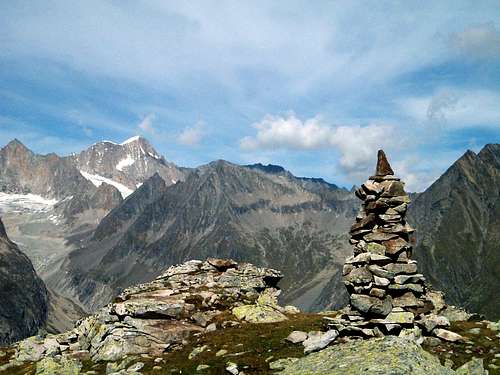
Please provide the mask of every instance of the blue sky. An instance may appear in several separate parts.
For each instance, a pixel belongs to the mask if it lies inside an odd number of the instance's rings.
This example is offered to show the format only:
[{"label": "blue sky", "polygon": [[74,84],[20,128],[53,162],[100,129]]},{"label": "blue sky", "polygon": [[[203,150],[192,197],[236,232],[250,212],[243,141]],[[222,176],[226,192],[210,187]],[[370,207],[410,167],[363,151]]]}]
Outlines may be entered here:
[{"label": "blue sky", "polygon": [[423,190],[468,148],[478,152],[486,143],[500,143],[500,8],[496,1],[438,1],[434,2],[362,1],[199,1],[181,2],[149,1],[85,1],[78,2],[58,1],[3,1],[0,6],[0,144],[17,137],[36,152],[65,154],[82,149],[101,139],[120,141],[137,134],[145,136],[169,160],[184,166],[196,166],[219,158],[238,163],[264,162],[282,165],[296,175],[320,177],[345,187],[358,184],[373,171],[377,148],[385,148],[396,172],[406,180],[409,190]]}]

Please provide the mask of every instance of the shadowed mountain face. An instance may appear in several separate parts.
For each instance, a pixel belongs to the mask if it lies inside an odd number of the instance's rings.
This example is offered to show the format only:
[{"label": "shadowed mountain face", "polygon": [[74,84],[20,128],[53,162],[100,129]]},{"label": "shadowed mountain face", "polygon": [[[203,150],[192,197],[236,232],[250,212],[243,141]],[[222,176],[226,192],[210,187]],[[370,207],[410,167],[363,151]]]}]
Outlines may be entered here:
[{"label": "shadowed mountain face", "polygon": [[78,250],[73,252],[57,274],[47,282],[56,289],[68,291],[88,308],[94,309],[109,301],[116,291],[126,286],[151,279],[167,266],[191,259],[203,259],[209,256],[226,257],[281,269],[287,275],[282,284],[287,302],[294,302],[305,308],[330,306],[333,302],[343,302],[344,290],[332,290],[329,296],[320,297],[321,292],[336,275],[348,251],[345,235],[355,215],[353,196],[347,191],[321,181],[297,178],[285,171],[266,172],[258,168],[236,166],[222,160],[202,167],[189,175],[185,181],[168,187],[157,174],[145,182],[139,189],[105,218],[96,229],[92,239]]},{"label": "shadowed mountain face", "polygon": [[0,346],[5,345],[32,335],[44,324],[47,318],[48,302],[47,291],[43,282],[36,274],[31,262],[8,237],[3,224],[0,219],[0,333]]},{"label": "shadowed mountain face", "polygon": [[472,311],[485,314],[489,318],[498,319],[500,315],[500,301],[498,297],[498,287],[500,280],[500,145],[485,145],[478,155],[469,150],[458,160],[430,187],[417,197],[410,209],[410,220],[417,229],[417,243],[415,254],[422,271],[436,288],[445,291],[449,302],[466,307]]}]

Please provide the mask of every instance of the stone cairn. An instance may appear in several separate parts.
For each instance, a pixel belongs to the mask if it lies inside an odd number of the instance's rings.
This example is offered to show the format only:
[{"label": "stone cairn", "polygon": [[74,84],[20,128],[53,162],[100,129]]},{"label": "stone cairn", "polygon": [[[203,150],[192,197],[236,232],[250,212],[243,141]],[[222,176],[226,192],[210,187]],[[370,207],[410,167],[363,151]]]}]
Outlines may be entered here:
[{"label": "stone cairn", "polygon": [[412,250],[411,239],[414,229],[404,220],[410,199],[404,188],[404,183],[397,178],[387,160],[384,152],[379,150],[376,173],[355,192],[356,196],[364,202],[350,231],[350,242],[354,248],[353,256],[347,259],[343,268],[343,278],[350,297],[350,304],[336,318],[327,318],[328,326],[339,331],[340,336],[381,337],[385,335],[413,336],[419,339],[424,335],[444,338],[454,334],[441,328],[449,325],[449,320],[437,314],[445,307],[442,293],[427,290],[424,276],[417,271],[417,262],[411,259]]}]

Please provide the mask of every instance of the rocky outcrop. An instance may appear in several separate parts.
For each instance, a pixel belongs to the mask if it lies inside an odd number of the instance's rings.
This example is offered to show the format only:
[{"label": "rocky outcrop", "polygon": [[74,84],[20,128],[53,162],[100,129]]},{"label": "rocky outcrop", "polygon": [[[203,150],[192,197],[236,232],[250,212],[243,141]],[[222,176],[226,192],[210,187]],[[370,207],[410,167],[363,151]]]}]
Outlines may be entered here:
[{"label": "rocky outcrop", "polygon": [[274,299],[269,300],[265,295],[276,296],[275,287],[282,276],[280,272],[270,269],[256,267],[250,264],[218,259],[209,259],[205,262],[193,260],[177,266],[172,266],[151,282],[135,286],[125,290],[113,302],[102,309],[96,314],[79,321],[73,330],[57,335],[49,335],[44,338],[33,337],[18,343],[14,363],[39,361],[48,357],[86,358],[95,361],[114,361],[129,355],[145,354],[158,355],[179,346],[192,335],[224,326],[226,321],[237,325],[231,312],[239,306],[265,305],[269,309],[275,308],[286,320],[285,310],[274,304]]},{"label": "rocky outcrop", "polygon": [[43,282],[37,275],[30,261],[8,237],[3,224],[0,219],[0,347],[35,334],[47,319],[48,302],[47,291]]},{"label": "rocky outcrop", "polygon": [[425,351],[413,341],[395,337],[384,338],[350,342],[329,347],[317,353],[313,353],[304,358],[283,360],[271,364],[271,368],[281,370],[279,374],[288,375],[306,374],[325,375],[342,375],[373,374],[426,375],[433,374],[452,375],[456,372],[441,365],[438,359]]},{"label": "rocky outcrop", "polygon": [[354,248],[354,254],[346,260],[343,271],[345,284],[350,296],[350,304],[345,308],[340,316],[330,320],[329,326],[338,330],[341,336],[381,337],[389,335],[411,336],[418,339],[421,334],[437,336],[442,339],[450,341],[462,340],[460,336],[446,330],[450,323],[446,317],[437,315],[445,306],[442,296],[427,289],[424,276],[417,271],[417,262],[411,259],[412,251],[411,241],[414,230],[407,223],[405,217],[410,200],[404,189],[404,183],[395,177],[383,151],[379,151],[376,173],[356,191],[356,196],[363,201],[362,208],[351,228],[351,243]]}]

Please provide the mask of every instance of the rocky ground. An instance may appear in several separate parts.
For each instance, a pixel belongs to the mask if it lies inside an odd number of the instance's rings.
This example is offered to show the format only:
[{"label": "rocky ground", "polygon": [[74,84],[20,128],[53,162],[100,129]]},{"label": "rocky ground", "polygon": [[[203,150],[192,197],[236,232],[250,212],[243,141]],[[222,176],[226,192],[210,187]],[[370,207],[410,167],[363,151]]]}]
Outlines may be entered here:
[{"label": "rocky ground", "polygon": [[170,268],[153,281],[127,289],[110,304],[94,315],[78,321],[74,329],[62,334],[31,337],[10,347],[0,348],[0,374],[177,374],[263,374],[272,373],[295,374],[486,374],[485,369],[491,374],[500,374],[500,324],[484,321],[463,321],[474,317],[458,309],[450,309],[446,316],[452,322],[450,330],[462,335],[463,341],[449,342],[435,338],[420,346],[415,338],[388,336],[366,340],[341,337],[328,329],[328,321],[340,313],[305,314],[290,306],[281,307],[276,303],[279,292],[276,286],[282,275],[277,271],[229,260],[209,259],[205,261],[192,261]]}]

